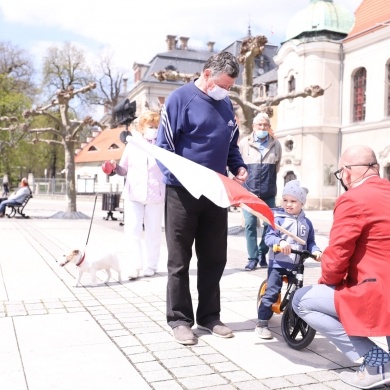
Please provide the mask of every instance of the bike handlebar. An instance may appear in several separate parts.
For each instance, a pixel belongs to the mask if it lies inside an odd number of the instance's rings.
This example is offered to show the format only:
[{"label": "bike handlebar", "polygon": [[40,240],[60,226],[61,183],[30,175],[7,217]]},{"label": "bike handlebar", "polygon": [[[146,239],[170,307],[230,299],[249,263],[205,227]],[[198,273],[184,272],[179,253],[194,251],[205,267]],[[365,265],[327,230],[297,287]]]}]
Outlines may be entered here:
[{"label": "bike handlebar", "polygon": [[[306,257],[310,257],[314,259],[316,259],[316,256],[312,254],[308,251],[306,250],[300,251],[295,249],[291,249],[291,253],[300,255]],[[282,249],[278,244],[274,244],[273,247],[273,251],[276,252],[281,252],[281,248]]]}]

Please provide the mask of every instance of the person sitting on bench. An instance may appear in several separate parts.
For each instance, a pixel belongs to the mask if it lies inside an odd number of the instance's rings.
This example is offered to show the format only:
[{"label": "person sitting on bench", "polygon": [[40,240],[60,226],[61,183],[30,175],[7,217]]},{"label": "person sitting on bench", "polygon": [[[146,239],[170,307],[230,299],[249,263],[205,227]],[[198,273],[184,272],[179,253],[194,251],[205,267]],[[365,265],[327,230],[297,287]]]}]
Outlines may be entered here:
[{"label": "person sitting on bench", "polygon": [[26,178],[22,178],[21,182],[20,183],[20,187],[17,191],[10,195],[8,199],[1,202],[0,205],[0,218],[3,218],[5,215],[5,210],[8,204],[9,205],[22,205],[26,198],[31,195],[31,190],[30,190],[28,182]]}]

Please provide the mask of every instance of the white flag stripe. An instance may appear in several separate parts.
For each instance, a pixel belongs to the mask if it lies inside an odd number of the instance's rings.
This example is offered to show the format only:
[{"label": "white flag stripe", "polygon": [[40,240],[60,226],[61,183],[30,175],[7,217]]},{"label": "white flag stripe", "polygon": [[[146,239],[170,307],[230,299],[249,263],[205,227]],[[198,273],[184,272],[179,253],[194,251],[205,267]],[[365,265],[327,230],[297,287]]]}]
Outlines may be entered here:
[{"label": "white flag stripe", "polygon": [[127,142],[141,149],[161,162],[165,167],[171,171],[180,182],[194,197],[198,199],[203,195],[220,207],[230,207],[230,202],[223,183],[218,176],[217,173],[210,169],[200,165],[180,156],[152,144],[135,139],[135,137],[127,137]]}]

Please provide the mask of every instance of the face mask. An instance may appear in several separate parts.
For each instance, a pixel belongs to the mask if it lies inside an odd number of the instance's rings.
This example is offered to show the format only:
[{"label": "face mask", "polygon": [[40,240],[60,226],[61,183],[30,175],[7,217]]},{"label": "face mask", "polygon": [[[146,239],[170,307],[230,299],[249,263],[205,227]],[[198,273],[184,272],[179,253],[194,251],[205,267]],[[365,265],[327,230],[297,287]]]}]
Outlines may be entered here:
[{"label": "face mask", "polygon": [[143,137],[148,140],[153,140],[157,138],[158,129],[154,128],[147,127],[144,131]]},{"label": "face mask", "polygon": [[255,130],[255,135],[258,140],[263,139],[268,135],[268,131],[264,130],[257,130],[256,132]]},{"label": "face mask", "polygon": [[215,85],[212,89],[207,92],[208,96],[209,96],[215,100],[221,100],[227,97],[228,93],[228,91],[227,90],[222,88],[217,85]]}]

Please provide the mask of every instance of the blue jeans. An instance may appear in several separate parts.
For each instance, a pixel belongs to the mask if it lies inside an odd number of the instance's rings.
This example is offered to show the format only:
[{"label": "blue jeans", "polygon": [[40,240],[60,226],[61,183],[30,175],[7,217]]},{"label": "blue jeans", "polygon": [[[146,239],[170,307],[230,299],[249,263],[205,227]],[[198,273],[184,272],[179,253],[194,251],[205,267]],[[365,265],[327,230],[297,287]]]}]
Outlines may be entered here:
[{"label": "blue jeans", "polygon": [[10,204],[11,205],[21,205],[21,203],[15,201],[11,199],[12,200],[3,200],[0,205],[0,214],[5,214],[6,208],[6,206]]},{"label": "blue jeans", "polygon": [[261,300],[258,312],[258,319],[262,321],[267,321],[273,316],[272,306],[277,300],[283,284],[282,276],[286,274],[289,278],[293,276],[291,271],[287,271],[287,269],[283,268],[269,268],[268,271],[267,285],[265,293]]},{"label": "blue jeans", "polygon": [[[353,336],[348,336],[345,331],[341,323],[337,314],[334,302],[334,287],[321,284],[320,285],[306,286],[296,291],[292,302],[294,311],[301,318],[310,326],[318,331],[336,346],[343,353],[352,361],[354,362],[371,350],[375,343],[367,337]],[[387,342],[390,349],[390,336],[387,336]]]},{"label": "blue jeans", "polygon": [[[248,260],[254,260],[258,261],[262,254],[266,255],[269,250],[268,246],[264,243],[264,238],[268,225],[269,224],[264,223],[264,226],[261,239],[259,245],[257,239],[257,225],[258,219],[256,216],[245,210],[243,210],[243,214],[245,222],[245,232],[247,248]],[[276,207],[275,201],[275,197],[271,197],[273,198],[262,199],[271,209]]]}]

